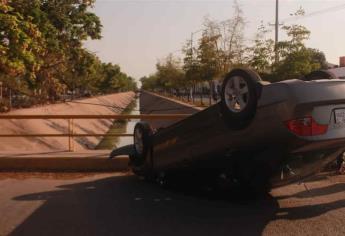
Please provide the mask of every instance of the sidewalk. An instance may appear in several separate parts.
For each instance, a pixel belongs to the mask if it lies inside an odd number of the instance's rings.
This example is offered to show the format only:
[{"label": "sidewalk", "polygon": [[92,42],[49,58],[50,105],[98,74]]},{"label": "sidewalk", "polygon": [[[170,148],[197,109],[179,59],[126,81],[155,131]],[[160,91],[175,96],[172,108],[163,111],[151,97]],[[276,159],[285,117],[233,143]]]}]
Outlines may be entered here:
[{"label": "sidewalk", "polygon": [[63,151],[37,152],[0,152],[0,172],[9,171],[26,171],[49,172],[101,172],[124,171],[128,171],[128,157],[125,156],[112,159],[108,158],[110,150],[92,150],[88,151],[73,152]]}]

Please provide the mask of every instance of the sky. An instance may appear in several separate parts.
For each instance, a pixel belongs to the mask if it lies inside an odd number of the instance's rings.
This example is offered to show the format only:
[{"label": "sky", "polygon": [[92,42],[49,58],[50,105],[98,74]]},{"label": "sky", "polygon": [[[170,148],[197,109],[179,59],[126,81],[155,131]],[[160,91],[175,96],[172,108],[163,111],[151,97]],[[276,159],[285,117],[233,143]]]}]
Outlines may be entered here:
[{"label": "sky", "polygon": [[[180,49],[191,36],[191,32],[201,30],[204,17],[208,16],[213,19],[221,21],[231,18],[233,13],[233,0],[212,0],[207,1],[187,0],[97,0],[92,11],[99,16],[103,25],[102,40],[85,42],[85,47],[95,54],[103,61],[120,65],[123,71],[136,79],[154,73],[157,61],[172,53],[176,56],[181,56]],[[287,24],[301,24],[307,27],[311,32],[311,36],[307,43],[308,47],[316,48],[324,52],[328,61],[338,65],[340,56],[345,56],[345,0],[280,0],[280,19]],[[275,23],[275,0],[238,0],[246,19],[245,36],[247,43],[251,42],[260,23]],[[287,21],[287,17],[301,7],[311,16],[300,19]],[[329,11],[318,14],[310,14],[330,8]],[[195,42],[200,37],[200,33],[196,33],[194,37]],[[287,37],[281,32],[280,39],[282,40]]]}]

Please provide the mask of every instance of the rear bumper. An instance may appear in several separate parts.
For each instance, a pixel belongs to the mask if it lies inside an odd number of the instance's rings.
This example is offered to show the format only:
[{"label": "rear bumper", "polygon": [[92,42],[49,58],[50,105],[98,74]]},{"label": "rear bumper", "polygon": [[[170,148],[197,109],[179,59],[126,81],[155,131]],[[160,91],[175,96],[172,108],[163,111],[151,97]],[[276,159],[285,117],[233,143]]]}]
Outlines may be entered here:
[{"label": "rear bumper", "polygon": [[310,152],[327,150],[332,149],[345,148],[345,138],[341,138],[337,139],[324,140],[312,141],[299,139],[296,141],[297,145],[289,152],[293,154]]}]

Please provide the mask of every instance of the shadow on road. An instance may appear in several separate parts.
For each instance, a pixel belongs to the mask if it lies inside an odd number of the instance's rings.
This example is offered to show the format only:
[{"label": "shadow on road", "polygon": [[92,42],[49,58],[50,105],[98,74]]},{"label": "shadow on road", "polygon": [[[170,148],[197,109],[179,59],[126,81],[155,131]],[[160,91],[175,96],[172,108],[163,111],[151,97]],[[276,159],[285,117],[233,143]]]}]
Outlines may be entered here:
[{"label": "shadow on road", "polygon": [[317,188],[315,188],[308,190],[302,191],[292,195],[286,195],[277,197],[277,199],[284,199],[293,197],[296,198],[308,198],[315,197],[324,196],[341,192],[345,191],[345,183],[335,183],[335,184]]},{"label": "shadow on road", "polygon": [[30,194],[16,197],[16,201],[28,201],[45,200],[44,204],[13,231],[11,235],[122,235],[162,235],[166,236],[173,235],[196,235],[200,236],[207,235],[261,235],[264,229],[269,222],[276,219],[296,219],[314,217],[331,210],[345,206],[345,200],[316,205],[280,209],[277,200],[269,196],[263,199],[240,204],[233,200],[229,201],[210,199],[206,195],[199,193],[193,194],[176,191],[165,190],[155,185],[138,180],[135,176],[122,176],[120,177],[110,177],[99,180],[69,185],[59,186],[60,190]]},{"label": "shadow on road", "polygon": [[18,201],[28,201],[45,200],[45,203],[13,231],[11,235],[124,235],[200,235],[259,235],[267,223],[274,215],[278,207],[276,202],[271,198],[258,202],[254,202],[240,205],[232,202],[209,200],[203,197],[190,196],[179,192],[173,192],[139,180],[133,176],[125,176],[121,177],[112,177],[84,183],[60,186],[61,190],[24,195],[14,198]]}]

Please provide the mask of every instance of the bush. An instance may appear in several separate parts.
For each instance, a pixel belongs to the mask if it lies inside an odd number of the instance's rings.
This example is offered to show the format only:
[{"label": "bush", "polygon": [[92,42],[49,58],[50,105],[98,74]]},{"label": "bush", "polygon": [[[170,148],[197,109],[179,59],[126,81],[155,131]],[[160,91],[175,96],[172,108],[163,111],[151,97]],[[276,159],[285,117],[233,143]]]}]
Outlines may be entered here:
[{"label": "bush", "polygon": [[6,99],[2,98],[1,100],[0,98],[0,111],[1,113],[5,112],[9,112],[10,110],[10,104],[8,99]]}]

